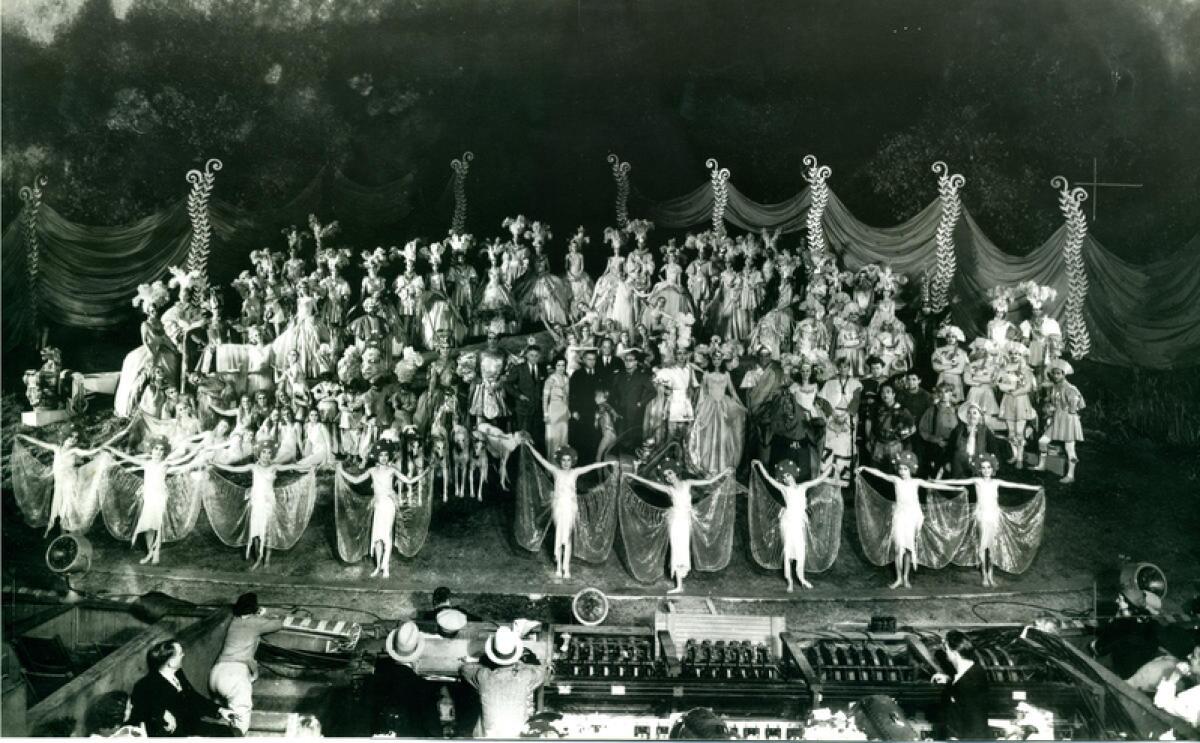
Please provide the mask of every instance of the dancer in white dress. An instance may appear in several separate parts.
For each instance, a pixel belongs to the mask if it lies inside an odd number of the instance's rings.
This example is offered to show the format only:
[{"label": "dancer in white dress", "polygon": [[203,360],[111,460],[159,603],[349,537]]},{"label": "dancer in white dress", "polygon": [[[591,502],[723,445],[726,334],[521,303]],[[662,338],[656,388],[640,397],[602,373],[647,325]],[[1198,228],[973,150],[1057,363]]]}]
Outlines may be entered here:
[{"label": "dancer in white dress", "polygon": [[49,535],[57,521],[64,532],[74,532],[85,528],[84,524],[76,522],[74,515],[77,510],[73,506],[77,499],[85,495],[79,491],[82,484],[79,470],[82,459],[94,456],[113,444],[131,429],[127,427],[102,444],[92,449],[80,448],[81,436],[76,430],[70,430],[60,444],[54,444],[36,439],[24,434],[17,434],[17,439],[54,453],[51,467],[53,485],[44,537]]},{"label": "dancer in white dress", "polygon": [[526,439],[525,444],[532,455],[547,471],[553,482],[553,493],[552,516],[555,530],[554,547],[557,578],[570,579],[570,564],[572,552],[572,540],[578,508],[577,482],[579,477],[595,470],[619,464],[615,461],[598,462],[584,467],[573,467],[578,458],[576,450],[569,446],[559,447],[554,453],[558,466],[543,457]]},{"label": "dancer in white dress", "polygon": [[726,470],[707,480],[679,479],[677,467],[669,463],[664,463],[659,467],[665,482],[657,483],[633,474],[626,475],[629,479],[652,489],[669,495],[672,502],[668,518],[668,538],[670,554],[670,570],[676,586],[667,593],[681,593],[683,589],[683,581],[691,569],[691,538],[693,502],[693,488],[709,486],[730,474],[732,470]]},{"label": "dancer in white dress", "polygon": [[913,477],[918,467],[918,460],[912,452],[901,452],[894,461],[897,474],[892,476],[872,467],[860,466],[856,472],[867,472],[894,484],[896,500],[892,518],[892,535],[895,552],[896,579],[889,588],[911,587],[910,576],[917,557],[917,535],[926,520],[919,501],[919,487],[957,492],[958,487]]},{"label": "dancer in white dress", "polygon": [[990,453],[973,457],[972,463],[977,477],[961,479],[941,480],[946,485],[974,487],[976,497],[975,517],[979,532],[978,553],[982,577],[982,585],[986,587],[995,587],[993,558],[992,551],[1001,527],[1001,508],[999,504],[999,488],[1004,487],[1036,492],[1041,490],[1041,486],[1022,484],[993,478],[999,465],[997,458]]},{"label": "dancer in white dress", "polygon": [[338,465],[337,474],[347,481],[356,484],[371,480],[373,489],[370,552],[375,563],[371,577],[381,576],[386,579],[390,576],[390,562],[392,553],[398,493],[395,482],[412,485],[425,476],[424,470],[411,478],[405,475],[392,464],[392,449],[387,446],[378,446],[376,454],[377,464],[358,475],[349,475]]},{"label": "dancer in white dress", "polygon": [[252,476],[252,485],[246,496],[249,502],[247,517],[248,530],[245,559],[249,560],[253,552],[257,557],[249,570],[256,570],[260,565],[269,566],[269,546],[268,533],[275,505],[275,480],[278,473],[285,471],[304,471],[312,468],[300,464],[286,465],[274,463],[275,448],[271,442],[264,442],[256,446],[256,461],[249,464],[237,466],[213,462],[213,467],[230,472],[250,472]]},{"label": "dancer in white dress", "polygon": [[131,545],[135,545],[138,535],[146,534],[147,555],[139,562],[159,564],[162,541],[162,529],[167,507],[168,493],[166,477],[184,472],[199,450],[187,451],[174,457],[169,457],[169,443],[164,439],[158,439],[151,444],[149,457],[135,457],[110,447],[108,451],[116,457],[142,470],[144,479],[142,501],[136,523],[132,532]]},{"label": "dancer in white dress", "polygon": [[841,481],[831,476],[832,468],[827,469],[819,478],[799,483],[796,478],[800,471],[792,460],[784,460],[775,466],[779,479],[771,478],[761,460],[753,460],[753,464],[766,482],[782,493],[785,505],[779,515],[780,529],[783,545],[783,570],[788,592],[793,592],[794,588],[792,577],[793,567],[798,582],[805,588],[812,588],[812,584],[804,576],[809,525],[808,516],[808,490],[824,483],[841,487]]}]

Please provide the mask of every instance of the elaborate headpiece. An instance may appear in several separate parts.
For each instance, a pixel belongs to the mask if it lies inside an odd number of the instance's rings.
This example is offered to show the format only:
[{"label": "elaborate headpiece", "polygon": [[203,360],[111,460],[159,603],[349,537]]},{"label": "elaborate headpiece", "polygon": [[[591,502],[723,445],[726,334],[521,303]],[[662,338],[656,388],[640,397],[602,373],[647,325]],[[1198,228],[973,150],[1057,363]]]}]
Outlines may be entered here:
[{"label": "elaborate headpiece", "polygon": [[958,343],[965,343],[965,335],[961,329],[955,325],[951,324],[947,324],[940,327],[937,332],[937,337],[941,339],[948,340]]},{"label": "elaborate headpiece", "polygon": [[785,475],[789,475],[795,480],[799,480],[800,476],[800,471],[798,466],[792,459],[787,459],[776,463],[774,469],[776,478],[780,479]]},{"label": "elaborate headpiece", "polygon": [[1064,359],[1058,358],[1048,364],[1048,370],[1059,370],[1065,375],[1070,375],[1074,373],[1072,366]]},{"label": "elaborate headpiece", "polygon": [[434,242],[427,246],[420,249],[420,254],[427,259],[435,271],[440,266],[444,253],[445,255],[446,248],[444,244],[439,242]]},{"label": "elaborate headpiece", "polygon": [[988,295],[991,300],[991,306],[998,311],[1002,306],[1006,310],[1011,306],[1013,298],[1013,292],[1009,287],[1001,286],[996,286],[988,289]]},{"label": "elaborate headpiece", "polygon": [[907,277],[895,274],[890,266],[885,265],[879,271],[876,277],[876,290],[881,293],[895,294],[900,286],[907,282]]},{"label": "elaborate headpiece", "polygon": [[1039,285],[1035,282],[1031,281],[1027,281],[1017,285],[1019,289],[1033,308],[1041,308],[1047,303],[1053,301],[1057,295],[1057,290],[1049,286]]},{"label": "elaborate headpiece", "polygon": [[634,236],[639,246],[644,245],[650,230],[654,229],[654,224],[650,220],[644,219],[635,219],[628,222],[625,228],[628,233]]},{"label": "elaborate headpiece", "polygon": [[555,460],[560,460],[565,457],[571,457],[572,461],[578,461],[578,453],[572,446],[561,446],[555,450],[554,455]]},{"label": "elaborate headpiece", "polygon": [[407,268],[411,268],[416,262],[418,255],[419,240],[414,239],[405,244],[404,249],[399,249],[393,246],[389,250],[389,255],[393,257],[401,257],[405,260]]},{"label": "elaborate headpiece", "polygon": [[590,243],[590,239],[586,234],[583,226],[579,226],[574,235],[570,238],[569,245],[582,249],[582,248]]},{"label": "elaborate headpiece", "polygon": [[389,259],[387,251],[381,246],[377,246],[373,251],[363,251],[362,256],[362,266],[369,269],[373,268],[377,270],[386,265]]},{"label": "elaborate headpiece", "polygon": [[169,299],[169,292],[161,280],[151,283],[139,285],[135,296],[132,301],[133,306],[141,308],[146,314],[150,314]]},{"label": "elaborate headpiece", "polygon": [[915,474],[919,467],[919,461],[916,455],[910,451],[903,451],[893,457],[892,462],[894,467],[898,469],[901,465],[909,469],[910,474]]},{"label": "elaborate headpiece", "polygon": [[982,453],[971,456],[970,463],[973,470],[978,474],[981,470],[982,464],[986,462],[990,464],[992,469],[993,474],[999,471],[999,460],[994,454],[988,453]]},{"label": "elaborate headpiece", "polygon": [[534,221],[529,225],[529,229],[524,232],[524,237],[532,242],[535,249],[539,249],[553,237],[549,226],[539,221]]},{"label": "elaborate headpiece", "polygon": [[450,245],[452,253],[456,256],[465,256],[474,244],[474,239],[472,235],[465,233],[457,233],[451,232],[447,240]]},{"label": "elaborate headpiece", "polygon": [[528,223],[525,216],[520,214],[515,217],[509,217],[504,219],[501,226],[508,229],[512,236],[512,241],[516,242],[522,235],[525,231]]},{"label": "elaborate headpiece", "polygon": [[625,237],[625,233],[618,228],[612,227],[607,227],[604,231],[604,240],[612,246],[614,252],[618,252],[624,241]]}]

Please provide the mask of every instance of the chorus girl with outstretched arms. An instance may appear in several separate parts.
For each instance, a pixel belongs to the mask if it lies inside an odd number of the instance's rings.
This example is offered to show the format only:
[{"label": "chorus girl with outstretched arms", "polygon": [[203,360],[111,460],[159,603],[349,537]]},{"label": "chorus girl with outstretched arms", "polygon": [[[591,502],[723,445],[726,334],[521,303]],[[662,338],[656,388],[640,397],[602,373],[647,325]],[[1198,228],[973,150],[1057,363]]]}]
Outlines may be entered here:
[{"label": "chorus girl with outstretched arms", "polygon": [[376,565],[370,577],[381,576],[386,579],[390,574],[390,563],[393,546],[393,535],[398,497],[397,482],[411,486],[425,476],[425,470],[411,477],[403,474],[392,462],[392,450],[385,446],[379,446],[376,453],[377,464],[358,475],[350,475],[338,464],[337,474],[347,481],[356,484],[371,480],[373,492],[370,543],[370,553]]},{"label": "chorus girl with outstretched arms", "polygon": [[825,483],[840,487],[841,481],[832,476],[832,467],[826,469],[820,477],[802,482],[797,482],[798,468],[790,459],[780,462],[776,469],[779,479],[772,478],[763,463],[756,459],[752,463],[766,482],[783,494],[784,508],[779,515],[780,532],[783,544],[783,570],[788,592],[793,592],[794,588],[792,576],[793,572],[803,588],[812,588],[812,584],[804,577],[809,527],[808,512],[808,491],[812,488]]},{"label": "chorus girl with outstretched arms", "polygon": [[163,438],[152,443],[149,457],[136,457],[110,447],[106,449],[116,458],[132,465],[143,472],[144,482],[141,504],[136,522],[132,532],[131,545],[135,545],[138,535],[146,534],[147,555],[139,562],[158,564],[163,538],[162,532],[168,501],[167,477],[184,472],[199,450],[186,451],[174,457],[169,456],[169,443]]},{"label": "chorus girl with outstretched arms", "polygon": [[530,442],[526,440],[525,445],[530,453],[552,478],[553,486],[552,516],[554,524],[554,551],[556,563],[556,576],[560,578],[570,578],[570,564],[572,553],[572,540],[578,508],[577,482],[579,477],[593,471],[619,464],[615,461],[599,462],[581,467],[573,467],[579,456],[572,447],[562,446],[554,452],[556,464],[543,457]]},{"label": "chorus girl with outstretched arms", "polygon": [[253,552],[257,557],[249,569],[253,570],[262,565],[269,566],[269,547],[268,533],[275,505],[275,480],[278,472],[305,471],[312,468],[307,465],[274,464],[275,449],[271,442],[263,442],[257,446],[255,462],[237,466],[214,462],[212,467],[229,472],[251,472],[252,484],[246,495],[249,505],[247,518],[248,528],[245,559],[249,560]]},{"label": "chorus girl with outstretched arms", "polygon": [[951,491],[957,491],[959,487],[914,477],[917,467],[917,457],[910,452],[902,452],[894,461],[897,474],[892,475],[871,467],[861,466],[856,471],[869,473],[889,482],[894,486],[896,499],[892,519],[892,535],[895,553],[896,579],[889,588],[911,587],[910,576],[917,557],[917,538],[925,520],[919,499],[919,488]]},{"label": "chorus girl with outstretched arms", "polygon": [[81,447],[81,437],[78,431],[70,430],[59,445],[39,440],[24,434],[17,434],[16,438],[24,442],[51,452],[53,456],[51,470],[53,477],[53,487],[45,536],[49,535],[56,523],[59,523],[64,531],[75,531],[80,525],[72,524],[69,514],[73,513],[70,501],[77,497],[80,477],[79,470],[80,460],[94,456],[109,447],[129,432],[128,426],[98,447],[89,449]]}]

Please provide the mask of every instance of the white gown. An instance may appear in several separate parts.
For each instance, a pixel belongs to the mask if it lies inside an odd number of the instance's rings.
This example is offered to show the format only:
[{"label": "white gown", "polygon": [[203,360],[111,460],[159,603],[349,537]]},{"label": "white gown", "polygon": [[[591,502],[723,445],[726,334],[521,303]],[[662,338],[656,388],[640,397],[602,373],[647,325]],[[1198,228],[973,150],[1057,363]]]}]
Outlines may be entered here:
[{"label": "white gown", "polygon": [[270,467],[265,467],[255,464],[252,469],[252,485],[248,494],[249,502],[248,527],[248,542],[258,537],[262,546],[267,547],[267,534],[273,513],[275,499],[274,486],[276,471]]},{"label": "white gown", "polygon": [[692,510],[691,492],[686,488],[673,488],[671,493],[672,505],[669,512],[668,519],[670,558],[671,572],[681,577],[686,577],[691,567],[691,551],[690,547]]},{"label": "white gown", "polygon": [[166,484],[167,466],[163,461],[148,461],[143,465],[144,481],[142,503],[134,530],[132,541],[136,541],[137,535],[147,531],[160,532],[166,511],[168,493]]}]

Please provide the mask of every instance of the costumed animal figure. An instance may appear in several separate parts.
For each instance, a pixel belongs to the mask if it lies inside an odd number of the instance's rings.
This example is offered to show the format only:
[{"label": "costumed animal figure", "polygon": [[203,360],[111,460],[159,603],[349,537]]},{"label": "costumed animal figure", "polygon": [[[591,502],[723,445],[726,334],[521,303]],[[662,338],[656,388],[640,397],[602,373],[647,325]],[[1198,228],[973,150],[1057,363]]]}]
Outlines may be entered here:
[{"label": "costumed animal figure", "polygon": [[496,459],[502,488],[508,491],[508,460],[512,453],[518,449],[524,443],[533,441],[526,431],[517,431],[510,434],[503,431],[497,427],[480,421],[477,425],[474,433],[484,441],[491,456]]},{"label": "costumed animal figure", "polygon": [[465,497],[468,485],[468,479],[471,457],[471,438],[466,427],[458,423],[453,427],[452,434],[453,451],[452,456],[455,497],[461,498]]}]

